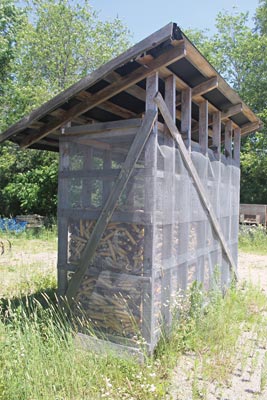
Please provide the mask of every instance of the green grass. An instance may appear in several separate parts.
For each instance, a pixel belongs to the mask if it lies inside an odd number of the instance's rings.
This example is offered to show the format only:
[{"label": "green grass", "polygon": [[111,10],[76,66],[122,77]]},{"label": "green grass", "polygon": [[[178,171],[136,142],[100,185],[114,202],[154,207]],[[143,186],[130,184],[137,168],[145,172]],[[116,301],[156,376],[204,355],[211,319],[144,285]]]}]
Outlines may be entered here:
[{"label": "green grass", "polygon": [[262,225],[256,226],[251,226],[241,225],[239,232],[239,249],[246,252],[257,254],[267,255],[267,231]]},{"label": "green grass", "polygon": [[[254,287],[231,288],[223,298],[218,292],[212,292],[208,306],[203,306],[205,295],[196,284],[186,296],[178,298],[176,311],[179,311],[180,321],[174,323],[170,336],[161,339],[154,357],[146,359],[145,363],[141,365],[133,359],[122,360],[111,354],[99,355],[81,348],[75,344],[75,329],[59,312],[56,305],[44,294],[42,303],[34,297],[2,303],[2,318],[0,324],[0,358],[1,362],[0,383],[0,400],[24,400],[55,399],[64,400],[103,399],[165,399],[173,368],[182,354],[189,353],[196,354],[195,374],[199,369],[201,359],[201,372],[205,379],[224,381],[232,369],[236,343],[242,329],[266,332],[267,324],[261,312],[266,310],[266,297],[261,291]],[[199,389],[195,380],[194,387],[195,399],[203,389]],[[261,380],[265,382],[266,377],[264,375]]]},{"label": "green grass", "polygon": [[[193,399],[205,398],[205,387],[199,387],[198,377],[200,373],[205,380],[225,382],[234,366],[236,345],[243,330],[254,331],[263,344],[267,341],[267,324],[266,320],[267,302],[266,295],[258,288],[248,284],[241,287],[231,287],[223,297],[217,289],[208,295],[196,283],[184,296],[178,294],[173,312],[179,319],[175,319],[169,336],[163,334],[153,357],[147,357],[142,365],[133,359],[120,359],[111,353],[100,355],[77,346],[75,339],[76,329],[58,309],[55,294],[56,283],[54,271],[37,271],[37,265],[31,267],[27,279],[20,279],[7,285],[5,293],[0,303],[0,400],[68,400],[123,399],[134,400],[165,399],[171,382],[173,370],[182,354],[190,354],[194,355],[193,376]],[[8,265],[0,265],[2,271],[10,269],[10,276],[16,272],[25,269],[29,260],[27,253],[19,264],[14,264],[14,249],[23,253],[37,243],[38,248],[35,253],[49,251],[56,248],[55,234],[46,240],[44,232],[42,237],[29,239],[25,236],[11,238],[13,246]],[[266,360],[261,379],[262,387],[266,384]]]}]

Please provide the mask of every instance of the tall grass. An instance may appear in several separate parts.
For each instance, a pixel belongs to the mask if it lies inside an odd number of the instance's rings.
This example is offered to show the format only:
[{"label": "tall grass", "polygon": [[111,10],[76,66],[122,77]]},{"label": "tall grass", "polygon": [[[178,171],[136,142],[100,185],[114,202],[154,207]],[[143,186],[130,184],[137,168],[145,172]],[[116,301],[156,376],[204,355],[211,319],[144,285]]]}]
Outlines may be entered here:
[{"label": "tall grass", "polygon": [[69,320],[61,313],[56,304],[52,302],[44,295],[45,305],[33,298],[14,303],[2,304],[0,327],[0,400],[55,400],[115,399],[143,400],[150,399],[162,399],[166,398],[172,370],[181,354],[190,352],[199,355],[203,364],[203,374],[211,379],[224,380],[233,367],[232,360],[236,343],[244,324],[248,330],[257,327],[258,331],[266,332],[266,322],[261,312],[266,309],[266,296],[259,290],[253,287],[231,288],[223,298],[218,291],[211,292],[208,305],[206,305],[206,294],[196,284],[187,295],[177,297],[175,313],[179,315],[179,321],[175,318],[170,334],[162,338],[153,357],[149,358],[141,365],[133,359],[119,359],[112,352],[100,355],[77,346],[75,339],[76,332]]},{"label": "tall grass", "polygon": [[261,225],[257,226],[253,226],[241,225],[239,231],[239,249],[245,252],[247,252],[267,255],[267,230]]}]

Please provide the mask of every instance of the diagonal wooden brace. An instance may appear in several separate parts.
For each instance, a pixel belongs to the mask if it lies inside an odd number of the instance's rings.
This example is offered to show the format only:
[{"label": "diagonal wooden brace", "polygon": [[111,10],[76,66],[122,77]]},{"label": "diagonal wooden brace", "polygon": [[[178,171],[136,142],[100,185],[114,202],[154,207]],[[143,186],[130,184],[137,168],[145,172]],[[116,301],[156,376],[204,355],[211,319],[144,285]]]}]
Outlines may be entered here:
[{"label": "diagonal wooden brace", "polygon": [[154,100],[157,105],[166,124],[174,140],[176,141],[185,165],[193,180],[196,189],[200,198],[202,204],[206,211],[211,223],[213,228],[219,239],[222,246],[223,251],[228,259],[230,266],[230,270],[233,275],[234,279],[237,280],[237,272],[236,266],[220,226],[217,219],[216,215],[211,204],[194,165],[189,155],[182,138],[180,133],[177,128],[173,120],[165,102],[160,93],[158,92],[156,95]]},{"label": "diagonal wooden brace", "polygon": [[137,132],[134,140],[129,150],[127,157],[115,182],[108,198],[98,219],[91,235],[85,247],[77,269],[70,281],[66,293],[66,297],[69,304],[71,305],[83,279],[90,263],[94,256],[95,252],[107,226],[111,219],[119,199],[131,175],[151,132],[153,126],[157,117],[157,112],[153,110],[147,110],[142,124]]}]

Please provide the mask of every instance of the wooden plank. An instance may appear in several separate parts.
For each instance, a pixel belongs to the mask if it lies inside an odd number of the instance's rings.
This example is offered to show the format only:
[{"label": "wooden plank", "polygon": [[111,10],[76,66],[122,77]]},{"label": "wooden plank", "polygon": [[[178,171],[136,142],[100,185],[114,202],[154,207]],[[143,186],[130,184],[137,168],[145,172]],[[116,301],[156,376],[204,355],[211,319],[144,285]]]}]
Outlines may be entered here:
[{"label": "wooden plank", "polygon": [[212,142],[213,150],[217,160],[221,161],[221,112],[219,111],[214,113],[213,112],[212,119],[213,117],[212,134]]},{"label": "wooden plank", "polygon": [[230,159],[232,159],[232,134],[233,128],[232,121],[230,120],[226,123],[225,130],[225,156]]},{"label": "wooden plank", "polygon": [[109,196],[104,206],[93,230],[89,240],[85,247],[77,269],[69,283],[66,293],[67,299],[71,305],[79,288],[88,267],[94,255],[100,240],[111,218],[120,197],[130,177],[136,163],[142,151],[149,136],[154,123],[157,117],[157,112],[148,110],[146,114],[142,125],[139,129],[127,156],[125,162]]},{"label": "wooden plank", "polygon": [[182,91],[181,102],[181,134],[182,134],[185,141],[186,146],[189,152],[191,151],[191,126],[192,120],[191,122],[192,116],[192,89],[188,88]]},{"label": "wooden plank", "polygon": [[[162,195],[164,196],[163,211],[163,242],[162,246],[163,260],[163,266],[164,270],[172,267],[173,243],[175,195],[175,143],[166,125],[165,127],[166,133],[164,137],[164,144],[168,147],[169,151],[164,158],[164,165],[163,188],[164,192]],[[165,80],[165,102],[174,122],[176,121],[176,80],[173,74]],[[162,289],[162,297],[161,302],[163,305],[168,304],[168,306],[163,309],[162,314],[165,315],[165,320],[166,328],[170,329],[172,318],[172,311],[171,307],[172,301],[171,295],[172,291],[172,284],[171,273],[169,270],[168,279],[166,277],[166,284]],[[170,223],[166,223],[170,220]]]},{"label": "wooden plank", "polygon": [[234,131],[234,144],[233,157],[239,167],[240,164],[240,155],[241,137],[241,129],[239,128],[235,128]]},{"label": "wooden plank", "polygon": [[[111,188],[111,181],[109,180],[103,180],[102,182],[103,188],[103,192],[102,190],[103,196],[102,203],[104,204],[108,198]],[[106,171],[108,170],[111,171],[112,163],[111,152],[109,151],[105,151],[104,154],[103,170]]]},{"label": "wooden plank", "polygon": [[141,54],[148,50],[156,47],[165,41],[173,38],[174,34],[174,23],[170,23],[135,45],[128,50],[109,62],[105,64],[89,75],[86,76],[63,92],[59,94],[25,117],[13,125],[0,136],[0,142],[1,142],[7,139],[15,133],[21,131],[27,127],[33,122],[43,117],[70,99],[71,97],[88,88],[101,79],[103,79],[107,76],[114,70],[134,59]]},{"label": "wooden plank", "polygon": [[[218,78],[219,77],[215,76],[198,85],[192,88],[192,99],[193,101],[195,97],[203,96],[202,95],[211,91],[218,87]],[[181,104],[182,100],[182,95],[180,94],[181,95],[177,95],[176,104],[177,106]],[[203,101],[203,98],[200,100]]]},{"label": "wooden plank", "polygon": [[229,262],[230,268],[234,278],[237,279],[236,266],[230,251],[224,237],[220,226],[217,220],[217,218],[207,194],[204,188],[193,163],[183,142],[183,140],[175,124],[174,123],[166,105],[160,93],[158,93],[155,98],[155,101],[158,106],[165,121],[173,137],[178,145],[182,157],[186,167],[192,178],[195,186],[198,193],[203,206],[205,208],[214,230],[218,237],[222,246],[223,251],[225,254]]},{"label": "wooden plank", "polygon": [[250,133],[254,132],[262,128],[262,124],[261,126],[260,122],[255,122],[253,123],[248,123],[241,126],[241,136],[245,136]]},{"label": "wooden plank", "polygon": [[[102,110],[107,111],[113,114],[122,118],[134,118],[138,115],[136,113],[132,111],[118,105],[110,101],[106,101],[97,107]],[[87,99],[93,96],[93,94],[85,91],[80,93],[74,97],[82,101]]]},{"label": "wooden plank", "polygon": [[[90,207],[92,203],[92,181],[90,178],[89,174],[91,172],[93,165],[93,148],[91,147],[88,148],[84,146],[84,155],[83,166],[83,170],[85,174],[83,181],[82,192],[82,203],[84,208]],[[68,171],[69,174],[75,172],[73,171]],[[81,172],[79,171],[74,171],[77,172]]]},{"label": "wooden plank", "polygon": [[89,134],[106,132],[106,131],[110,132],[114,130],[118,131],[127,129],[132,128],[136,128],[140,127],[142,123],[142,118],[137,118],[139,119],[133,119],[123,120],[108,122],[101,122],[97,123],[78,126],[73,126],[69,128],[65,128],[62,133],[65,135],[76,135]]},{"label": "wooden plank", "polygon": [[80,115],[83,113],[88,111],[124,90],[147,77],[153,72],[165,65],[165,66],[184,57],[185,55],[183,43],[182,41],[178,46],[171,48],[162,54],[157,58],[152,60],[151,62],[141,66],[128,75],[121,77],[120,81],[115,82],[104,88],[83,102],[76,105],[68,110],[68,116],[61,118],[56,121],[52,122],[39,130],[38,134],[34,134],[33,136],[27,136],[21,143],[21,147],[25,148],[40,140],[54,130],[70,121],[75,117]]},{"label": "wooden plank", "polygon": [[[152,224],[146,227],[144,246],[144,275],[152,278],[151,284],[147,291],[143,292],[142,293],[143,316],[142,321],[141,332],[143,337],[147,343],[151,343],[153,339],[155,321],[155,317],[153,312],[154,306],[154,275],[155,251],[156,229],[156,206],[155,204],[156,188],[157,150],[158,148],[158,125],[155,124],[152,131],[145,148],[145,158],[144,162],[145,170],[145,198],[144,207],[145,213],[151,213]],[[157,93],[159,81],[158,76],[158,71],[146,79],[146,110],[152,110],[157,114],[158,110],[154,100],[155,94]]]},{"label": "wooden plank", "polygon": [[240,103],[229,108],[223,112],[222,111],[221,118],[223,120],[224,120],[228,118],[237,114],[242,113],[243,109],[243,105]]},{"label": "wooden plank", "polygon": [[[63,296],[67,288],[67,272],[61,267],[67,263],[68,255],[68,218],[65,216],[60,216],[60,209],[68,207],[68,196],[69,192],[68,187],[68,182],[63,180],[59,179],[58,192],[58,262],[57,266],[58,278],[58,295]],[[69,155],[69,143],[60,143],[60,151],[59,168],[59,172],[65,172],[69,171],[69,164],[70,160]]]},{"label": "wooden plank", "polygon": [[206,100],[200,104],[199,109],[199,142],[201,149],[202,153],[207,156],[208,150],[208,101]]}]

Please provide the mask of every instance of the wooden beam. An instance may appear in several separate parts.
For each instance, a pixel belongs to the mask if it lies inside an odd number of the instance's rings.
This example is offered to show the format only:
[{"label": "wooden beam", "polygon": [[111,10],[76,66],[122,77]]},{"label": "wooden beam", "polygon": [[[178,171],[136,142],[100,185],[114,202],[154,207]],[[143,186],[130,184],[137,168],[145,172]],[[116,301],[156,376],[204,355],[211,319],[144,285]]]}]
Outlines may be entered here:
[{"label": "wooden beam", "polygon": [[36,134],[35,135],[26,137],[21,144],[23,148],[27,147],[44,137],[54,130],[70,121],[75,117],[80,115],[83,113],[88,111],[124,90],[147,77],[153,72],[159,69],[160,67],[168,65],[184,57],[185,53],[183,43],[182,41],[179,45],[168,50],[157,58],[153,59],[150,63],[147,63],[143,66],[141,66],[128,75],[124,76],[118,81],[113,83],[96,93],[90,98],[81,103],[74,106],[68,110],[68,116],[60,119],[47,125]]},{"label": "wooden beam", "polygon": [[[136,118],[137,114],[134,112],[123,107],[119,106],[114,103],[110,101],[106,101],[104,102],[98,106],[98,108],[113,114],[122,118]],[[92,94],[84,91],[75,96],[78,100],[82,101],[92,97],[94,95]]]},{"label": "wooden beam", "polygon": [[[192,99],[193,101],[195,97],[203,96],[202,95],[211,91],[218,87],[218,78],[219,77],[215,76],[196,86],[192,88]],[[180,94],[181,95],[177,95],[176,105],[180,105],[182,100],[182,95]]]},{"label": "wooden beam", "polygon": [[247,135],[248,134],[252,132],[254,132],[258,130],[262,127],[259,121],[255,122],[246,124],[241,126],[241,136]]},{"label": "wooden beam", "polygon": [[233,157],[239,167],[240,164],[240,154],[241,136],[241,129],[239,128],[235,128],[234,131],[234,144]]},{"label": "wooden beam", "polygon": [[212,145],[214,149],[213,150],[216,157],[219,161],[221,158],[221,112],[219,111],[214,113],[213,112],[212,119],[213,117],[212,133]]},{"label": "wooden beam", "polygon": [[132,128],[136,128],[140,127],[142,123],[142,119],[132,119],[128,120],[124,120],[107,122],[101,122],[93,124],[84,125],[78,126],[73,126],[69,128],[65,128],[62,133],[65,135],[79,135],[96,133],[100,133],[108,131],[129,129]]},{"label": "wooden beam", "polygon": [[71,306],[77,293],[91,261],[94,256],[96,249],[113,214],[119,199],[131,175],[136,163],[139,158],[144,147],[147,141],[153,126],[157,117],[157,111],[148,110],[144,118],[142,126],[139,129],[132,144],[120,173],[114,184],[109,196],[95,225],[91,235],[85,247],[76,271],[70,281],[66,293],[66,298]]},{"label": "wooden beam", "polygon": [[243,107],[241,103],[239,103],[229,108],[223,112],[222,111],[221,118],[223,120],[224,120],[232,116],[237,114],[242,113],[243,109]]},{"label": "wooden beam", "polygon": [[186,146],[190,153],[191,149],[191,134],[192,112],[192,91],[188,86],[188,88],[182,91],[181,102],[181,132],[185,140]]},{"label": "wooden beam", "polygon": [[221,229],[211,203],[202,183],[200,179],[196,169],[190,157],[182,139],[181,135],[173,121],[168,109],[160,93],[158,93],[155,98],[155,101],[158,106],[165,121],[170,131],[178,146],[185,165],[193,180],[194,184],[199,196],[203,206],[206,210],[209,219],[214,230],[217,235],[222,246],[223,251],[225,254],[229,262],[230,268],[234,278],[237,279],[236,266]]},{"label": "wooden beam", "polygon": [[201,149],[202,153],[206,156],[208,152],[208,102],[209,101],[205,100],[200,104],[199,109],[199,142]]},{"label": "wooden beam", "polygon": [[232,137],[233,125],[231,120],[230,120],[226,123],[225,130],[225,155],[227,158],[232,159]]}]

